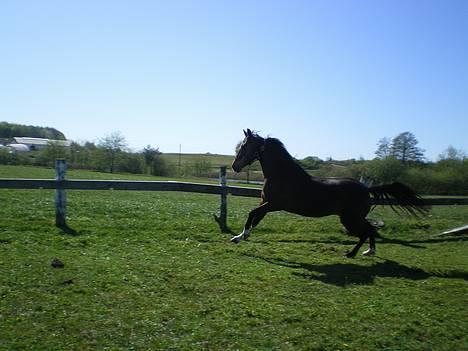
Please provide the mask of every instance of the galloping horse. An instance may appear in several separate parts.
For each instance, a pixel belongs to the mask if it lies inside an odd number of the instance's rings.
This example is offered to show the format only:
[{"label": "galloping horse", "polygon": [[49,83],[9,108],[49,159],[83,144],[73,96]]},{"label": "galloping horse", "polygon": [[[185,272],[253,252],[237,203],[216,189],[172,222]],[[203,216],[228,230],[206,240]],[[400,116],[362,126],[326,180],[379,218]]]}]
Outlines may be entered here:
[{"label": "galloping horse", "polygon": [[375,239],[376,229],[365,219],[371,208],[371,195],[376,199],[390,204],[395,211],[402,210],[412,215],[425,214],[429,209],[421,198],[409,187],[397,182],[373,187],[368,187],[358,181],[348,178],[321,178],[310,176],[292,157],[281,142],[274,138],[263,138],[249,129],[244,132],[245,138],[232,165],[234,171],[239,172],[246,166],[252,164],[255,160],[259,160],[264,174],[264,183],[261,195],[261,204],[250,212],[242,233],[232,238],[232,242],[237,243],[248,238],[253,228],[257,226],[268,212],[283,210],[289,212],[310,217],[321,217],[331,215],[338,215],[343,225],[350,233],[359,237],[359,241],[351,251],[345,255],[353,258],[369,237],[370,248],[362,254],[368,256],[375,255],[376,251]]}]

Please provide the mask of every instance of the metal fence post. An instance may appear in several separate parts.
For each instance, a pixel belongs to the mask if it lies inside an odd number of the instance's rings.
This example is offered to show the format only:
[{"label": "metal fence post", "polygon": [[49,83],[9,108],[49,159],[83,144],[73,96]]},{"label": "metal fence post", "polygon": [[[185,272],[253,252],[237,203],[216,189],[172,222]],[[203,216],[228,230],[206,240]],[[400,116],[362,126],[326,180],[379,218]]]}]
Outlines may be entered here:
[{"label": "metal fence post", "polygon": [[227,226],[227,189],[225,189],[227,182],[226,171],[227,167],[225,166],[221,166],[220,169],[220,185],[223,189],[224,188],[221,194],[220,201],[220,214],[218,218],[215,214],[215,219],[218,223],[222,232],[224,233],[228,233],[230,232]]},{"label": "metal fence post", "polygon": [[55,165],[56,175],[56,179],[57,185],[55,193],[55,202],[56,222],[56,226],[62,228],[66,227],[66,195],[65,191],[62,187],[61,183],[65,180],[66,170],[66,163],[65,159],[57,159]]}]

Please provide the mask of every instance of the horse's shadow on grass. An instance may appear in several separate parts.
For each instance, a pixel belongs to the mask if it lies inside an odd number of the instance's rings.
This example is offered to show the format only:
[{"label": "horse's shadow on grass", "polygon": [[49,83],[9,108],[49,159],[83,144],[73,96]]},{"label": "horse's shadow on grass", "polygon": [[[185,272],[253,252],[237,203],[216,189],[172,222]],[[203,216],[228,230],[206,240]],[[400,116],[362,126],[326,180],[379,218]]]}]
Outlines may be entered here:
[{"label": "horse's shadow on grass", "polygon": [[74,229],[70,227],[66,224],[58,227],[64,234],[67,234],[73,236],[77,236],[81,234],[82,233],[80,233]]},{"label": "horse's shadow on grass", "polygon": [[[377,238],[377,244],[396,244],[412,248],[419,249],[424,249],[427,247],[423,244],[431,244],[453,242],[457,242],[468,241],[468,237],[459,237],[437,238],[428,238],[408,240],[394,239],[381,236]],[[283,239],[277,240],[277,242],[290,243],[314,243],[333,244],[340,243],[344,245],[354,245],[356,241],[353,236],[353,239],[292,239],[294,240]]]},{"label": "horse's shadow on grass", "polygon": [[292,273],[295,276],[306,279],[320,281],[324,283],[343,287],[354,284],[359,285],[372,285],[377,277],[388,278],[402,278],[416,281],[423,280],[433,277],[461,279],[468,280],[468,272],[457,271],[441,272],[428,272],[422,269],[409,267],[391,260],[385,260],[382,262],[377,262],[370,266],[365,266],[352,263],[319,264],[315,264],[300,262],[295,262],[287,260],[270,259],[254,255],[247,255],[254,258],[260,259],[271,264],[298,270]]}]

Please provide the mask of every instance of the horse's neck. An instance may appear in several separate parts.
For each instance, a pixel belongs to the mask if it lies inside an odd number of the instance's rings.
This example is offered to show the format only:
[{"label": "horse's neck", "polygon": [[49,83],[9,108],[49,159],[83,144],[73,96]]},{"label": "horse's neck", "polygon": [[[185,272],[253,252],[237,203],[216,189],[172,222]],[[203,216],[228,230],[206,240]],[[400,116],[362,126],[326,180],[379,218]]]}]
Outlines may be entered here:
[{"label": "horse's neck", "polygon": [[283,178],[291,176],[292,177],[296,175],[301,175],[301,171],[300,166],[296,164],[293,160],[288,157],[279,156],[272,153],[266,149],[260,160],[261,165],[264,176],[265,179]]},{"label": "horse's neck", "polygon": [[265,158],[267,157],[262,157],[260,160],[260,165],[261,163],[262,170],[264,177],[264,178],[269,179],[273,178],[277,173],[276,171],[277,165],[270,159]]}]

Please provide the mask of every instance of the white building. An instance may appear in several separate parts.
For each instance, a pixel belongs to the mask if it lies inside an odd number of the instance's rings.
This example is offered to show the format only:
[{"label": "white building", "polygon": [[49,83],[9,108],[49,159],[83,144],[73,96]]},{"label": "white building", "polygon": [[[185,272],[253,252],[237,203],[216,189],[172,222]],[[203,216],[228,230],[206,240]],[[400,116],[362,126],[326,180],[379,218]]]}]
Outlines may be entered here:
[{"label": "white building", "polygon": [[8,147],[10,150],[10,152],[29,152],[30,150],[30,149],[27,145],[15,143],[7,145],[7,149]]},{"label": "white building", "polygon": [[[27,147],[27,151],[38,150],[46,147],[51,144],[62,147],[70,147],[72,142],[71,140],[54,140],[41,138],[23,137],[14,137],[15,143],[7,146],[11,147],[14,145],[23,145]],[[17,150],[15,146],[13,149],[16,151],[25,151],[23,150]]]}]

